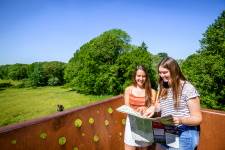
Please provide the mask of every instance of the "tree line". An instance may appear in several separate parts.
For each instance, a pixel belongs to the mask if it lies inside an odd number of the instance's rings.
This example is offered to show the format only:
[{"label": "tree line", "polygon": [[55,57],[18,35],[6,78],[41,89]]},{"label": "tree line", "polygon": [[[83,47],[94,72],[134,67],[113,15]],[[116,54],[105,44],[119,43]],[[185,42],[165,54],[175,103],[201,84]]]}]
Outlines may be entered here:
[{"label": "tree line", "polygon": [[[22,80],[23,81],[19,87],[26,87],[65,85],[69,86],[74,90],[80,93],[88,94],[103,95],[109,94],[114,95],[121,94],[126,86],[131,85],[131,77],[134,69],[139,65],[144,65],[148,70],[153,88],[157,89],[157,65],[162,58],[167,56],[167,54],[163,52],[156,55],[152,54],[144,42],[139,46],[130,44],[131,38],[126,32],[120,29],[113,29],[103,33],[81,46],[74,54],[68,63],[59,62],[55,61],[51,62],[37,62],[30,64],[0,65],[0,79]],[[220,16],[216,19],[214,23],[209,26],[200,41],[201,47],[197,52],[189,56],[183,60],[178,60],[183,71],[188,80],[194,84],[198,90],[201,96],[201,102],[202,106],[209,108],[225,110],[225,11],[223,11]]]},{"label": "tree line", "polygon": [[[64,71],[66,64],[66,63],[55,61],[51,61],[53,62],[35,62],[31,64],[21,64],[5,65],[1,65],[0,68],[0,79],[5,80],[11,79],[12,80],[20,80],[21,82],[15,86],[21,88],[26,87],[32,87],[45,86],[49,85],[50,86],[63,85],[65,82],[63,77],[64,75]],[[4,83],[4,82],[0,84],[0,87],[9,86],[13,86],[8,82]]]}]

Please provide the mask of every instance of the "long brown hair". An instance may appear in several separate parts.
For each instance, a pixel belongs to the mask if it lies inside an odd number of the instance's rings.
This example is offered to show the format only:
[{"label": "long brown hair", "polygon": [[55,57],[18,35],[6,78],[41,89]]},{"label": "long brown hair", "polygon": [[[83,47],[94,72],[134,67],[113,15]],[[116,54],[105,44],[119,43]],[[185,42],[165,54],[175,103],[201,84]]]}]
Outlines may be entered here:
[{"label": "long brown hair", "polygon": [[[179,98],[181,94],[182,90],[181,84],[180,82],[181,80],[186,81],[186,79],[181,70],[177,62],[177,61],[170,57],[167,57],[162,59],[158,66],[158,74],[159,72],[159,67],[162,67],[168,69],[170,73],[172,81],[170,86],[171,86],[173,93],[173,98],[175,101],[174,105],[176,109],[179,105]],[[159,97],[163,97],[163,98],[167,97],[168,91],[167,89],[163,87],[163,80],[159,75],[159,79],[158,81],[160,88],[159,93]]]},{"label": "long brown hair", "polygon": [[137,84],[137,83],[135,79],[136,79],[136,75],[138,70],[140,70],[144,71],[146,75],[146,79],[144,84],[145,92],[145,97],[147,106],[151,106],[150,105],[155,103],[155,101],[152,97],[152,93],[150,80],[149,77],[148,72],[144,66],[142,65],[138,66],[137,66],[133,74],[132,80],[133,82],[133,84],[136,88]]}]

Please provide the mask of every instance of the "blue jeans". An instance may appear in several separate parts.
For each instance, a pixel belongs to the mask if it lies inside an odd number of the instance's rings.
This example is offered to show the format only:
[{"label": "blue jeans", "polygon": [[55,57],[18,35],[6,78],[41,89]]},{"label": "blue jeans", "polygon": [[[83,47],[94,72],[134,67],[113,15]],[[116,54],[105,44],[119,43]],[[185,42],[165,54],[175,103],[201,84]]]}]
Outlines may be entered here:
[{"label": "blue jeans", "polygon": [[173,148],[166,145],[161,145],[161,149],[162,148],[166,150],[193,150],[197,147],[199,140],[199,132],[195,126],[190,126],[182,125],[177,127],[179,132],[179,148],[177,149],[178,148]]}]

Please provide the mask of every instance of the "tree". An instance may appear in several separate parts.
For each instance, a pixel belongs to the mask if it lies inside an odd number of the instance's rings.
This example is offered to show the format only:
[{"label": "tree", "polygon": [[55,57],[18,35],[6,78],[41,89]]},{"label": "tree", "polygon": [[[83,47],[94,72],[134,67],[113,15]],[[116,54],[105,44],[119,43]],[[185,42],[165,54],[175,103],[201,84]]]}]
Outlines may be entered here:
[{"label": "tree", "polygon": [[152,86],[152,87],[156,89],[156,73],[154,68],[153,67],[153,58],[150,52],[146,51],[146,50],[139,47],[133,46],[131,46],[131,50],[126,52],[119,56],[115,65],[118,67],[117,74],[118,74],[117,78],[120,82],[120,85],[123,85],[121,89],[121,90],[123,89],[130,84],[131,84],[131,79],[135,68],[139,65],[143,65],[148,70],[149,76]]},{"label": "tree", "polygon": [[8,78],[9,66],[11,65],[0,65],[0,79],[8,79],[9,77]]},{"label": "tree", "polygon": [[106,94],[108,89],[106,86],[108,85],[105,80],[107,79],[105,73],[110,72],[110,66],[114,64],[118,56],[125,51],[128,46],[130,39],[129,35],[125,32],[119,29],[114,29],[107,31],[80,47],[80,49],[75,52],[73,58],[71,58],[65,70],[65,77],[66,81],[70,83],[73,87],[73,88],[79,92],[89,94]]},{"label": "tree", "polygon": [[13,64],[15,65],[10,65],[8,68],[8,78],[14,80],[20,80],[28,78],[28,72],[27,74],[28,70],[28,65],[24,64]]},{"label": "tree", "polygon": [[204,34],[202,40],[200,41],[201,45],[201,49],[197,53],[190,56],[182,63],[182,69],[187,77],[192,81],[199,91],[201,95],[201,102],[204,107],[216,109],[221,109],[225,110],[225,37],[224,39],[225,31],[225,10],[222,13],[214,23],[210,25]]},{"label": "tree", "polygon": [[45,79],[46,79],[43,72],[42,63],[38,62],[34,62],[36,63],[32,63],[29,67],[29,80],[32,87],[42,86],[46,85],[46,83]]},{"label": "tree", "polygon": [[43,73],[46,79],[47,85],[51,85],[53,86],[58,85],[62,85],[64,83],[64,79],[63,77],[64,75],[65,63],[57,61],[52,61],[50,62],[43,62],[42,65],[43,69]]},{"label": "tree", "polygon": [[168,57],[168,54],[164,52],[160,52],[162,53],[158,53],[157,55],[162,58]]},{"label": "tree", "polygon": [[199,51],[200,54],[211,55],[218,55],[222,57],[223,58],[225,58],[225,12],[224,10],[218,18],[213,24],[209,26],[205,33],[204,32],[203,37],[201,41],[200,40],[201,45],[201,49]]},{"label": "tree", "polygon": [[145,42],[142,42],[141,46],[139,48],[147,51],[148,48]]},{"label": "tree", "polygon": [[[73,87],[73,89],[81,93],[90,94],[98,94],[96,95],[105,94],[114,94],[112,95],[120,94],[123,90],[124,86],[128,84],[130,80],[130,76],[131,72],[137,65],[142,64],[146,64],[148,68],[152,71],[150,63],[151,63],[151,57],[150,53],[146,51],[147,46],[143,44],[139,47],[132,46],[129,44],[130,36],[125,32],[119,29],[114,29],[107,31],[80,47],[80,49],[75,52],[73,57],[70,60],[65,70],[65,78],[67,82]],[[151,78],[155,77],[153,75]]]}]

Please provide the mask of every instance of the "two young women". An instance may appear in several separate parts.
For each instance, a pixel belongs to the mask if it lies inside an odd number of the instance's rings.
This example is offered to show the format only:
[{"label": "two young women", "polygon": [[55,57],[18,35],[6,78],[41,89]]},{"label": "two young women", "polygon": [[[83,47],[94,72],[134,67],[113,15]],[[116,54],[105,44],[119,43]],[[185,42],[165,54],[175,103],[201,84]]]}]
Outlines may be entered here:
[{"label": "two young women", "polygon": [[[177,127],[179,131],[179,150],[194,150],[198,143],[199,133],[197,127],[200,123],[202,119],[200,108],[200,104],[199,95],[197,91],[193,85],[189,82],[186,79],[182,73],[178,64],[173,58],[167,57],[160,62],[158,66],[158,72],[159,76],[158,83],[159,85],[157,94],[151,87],[148,74],[143,66],[138,66],[135,71],[133,77],[133,84],[125,89],[124,100],[125,98],[125,104],[131,107],[142,114],[148,117],[152,117],[156,109],[161,111],[161,116],[165,116],[170,114],[173,115],[173,120],[172,118],[171,123]],[[124,139],[125,145],[125,150],[134,150],[138,147],[140,149],[147,149],[147,146],[153,144],[139,141],[136,141],[132,138],[129,117],[128,115],[126,122]],[[165,145],[161,145],[161,149],[175,149]]]}]

